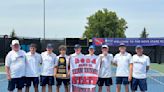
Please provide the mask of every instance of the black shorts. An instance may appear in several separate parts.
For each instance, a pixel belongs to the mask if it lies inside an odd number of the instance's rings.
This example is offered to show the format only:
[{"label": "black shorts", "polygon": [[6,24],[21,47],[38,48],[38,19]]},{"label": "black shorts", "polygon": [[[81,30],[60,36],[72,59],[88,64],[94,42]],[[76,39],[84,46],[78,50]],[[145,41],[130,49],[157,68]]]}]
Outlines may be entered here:
[{"label": "black shorts", "polygon": [[34,87],[37,86],[38,86],[39,82],[39,77],[26,77],[25,80],[25,85],[26,87],[30,87],[31,85],[32,82]]},{"label": "black shorts", "polygon": [[10,80],[8,80],[8,91],[12,91],[16,88],[20,90],[24,87],[25,79],[26,78],[22,77],[20,78],[13,78]]},{"label": "black shorts", "polygon": [[111,86],[113,84],[112,79],[113,78],[98,78],[98,83],[97,81],[98,86],[103,86],[105,82],[105,86]]},{"label": "black shorts", "polygon": [[64,86],[68,86],[70,83],[70,79],[66,79],[56,78],[56,86],[60,86],[63,82]]},{"label": "black shorts", "polygon": [[147,91],[147,83],[146,78],[144,79],[140,79],[132,78],[131,85],[131,90],[133,91],[137,91],[138,85],[141,91]]},{"label": "black shorts", "polygon": [[126,85],[129,84],[128,77],[116,77],[116,84],[122,84]]},{"label": "black shorts", "polygon": [[51,86],[54,85],[54,76],[40,76],[40,86],[46,86],[46,84]]}]

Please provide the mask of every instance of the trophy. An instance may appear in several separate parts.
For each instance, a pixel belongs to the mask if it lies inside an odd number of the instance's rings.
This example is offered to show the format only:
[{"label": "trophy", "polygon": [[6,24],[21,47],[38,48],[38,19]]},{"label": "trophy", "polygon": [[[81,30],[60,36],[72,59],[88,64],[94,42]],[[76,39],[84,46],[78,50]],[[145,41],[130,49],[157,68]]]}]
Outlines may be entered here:
[{"label": "trophy", "polygon": [[66,68],[66,58],[64,57],[59,57],[58,65],[57,68],[57,72],[56,77],[59,78],[63,78],[67,77]]}]

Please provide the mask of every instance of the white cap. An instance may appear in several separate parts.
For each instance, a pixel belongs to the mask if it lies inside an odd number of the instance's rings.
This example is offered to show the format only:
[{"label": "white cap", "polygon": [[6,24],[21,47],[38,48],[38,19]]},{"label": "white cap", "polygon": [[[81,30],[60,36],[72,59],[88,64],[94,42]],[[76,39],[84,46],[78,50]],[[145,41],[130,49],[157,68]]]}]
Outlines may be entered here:
[{"label": "white cap", "polygon": [[109,48],[108,45],[102,45],[102,48]]},{"label": "white cap", "polygon": [[17,40],[12,40],[12,44],[10,45],[13,45],[18,44],[19,46],[19,41]]}]

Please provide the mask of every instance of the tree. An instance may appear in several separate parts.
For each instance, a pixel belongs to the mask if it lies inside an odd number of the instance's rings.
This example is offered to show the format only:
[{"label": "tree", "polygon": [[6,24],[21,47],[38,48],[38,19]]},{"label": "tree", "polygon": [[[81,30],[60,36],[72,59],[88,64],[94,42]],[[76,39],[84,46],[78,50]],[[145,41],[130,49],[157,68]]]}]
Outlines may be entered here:
[{"label": "tree", "polygon": [[11,39],[12,38],[16,38],[16,33],[14,28],[10,34]]},{"label": "tree", "polygon": [[118,18],[118,17],[115,12],[109,11],[107,10],[109,9],[102,9],[104,10],[99,10],[94,14],[88,17],[87,18],[88,21],[86,26],[85,27],[85,32],[83,33],[83,37],[89,38],[90,39],[94,37],[109,38],[107,37],[112,38],[123,38],[127,37],[125,35],[125,31],[127,28],[127,24],[126,26],[127,22],[122,18]]},{"label": "tree", "polygon": [[140,33],[140,38],[148,38],[149,34],[147,32],[145,26],[144,28],[141,34]]}]

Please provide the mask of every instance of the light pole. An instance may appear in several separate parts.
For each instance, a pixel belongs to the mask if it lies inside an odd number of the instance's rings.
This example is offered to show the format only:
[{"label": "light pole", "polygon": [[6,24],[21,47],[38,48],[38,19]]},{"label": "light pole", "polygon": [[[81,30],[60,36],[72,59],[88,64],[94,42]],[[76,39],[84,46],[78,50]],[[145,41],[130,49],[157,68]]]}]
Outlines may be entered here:
[{"label": "light pole", "polygon": [[45,30],[46,32],[45,27],[45,0],[43,0],[43,38],[45,41]]}]

